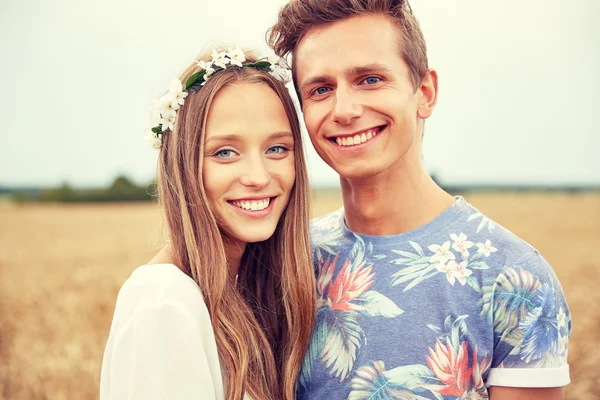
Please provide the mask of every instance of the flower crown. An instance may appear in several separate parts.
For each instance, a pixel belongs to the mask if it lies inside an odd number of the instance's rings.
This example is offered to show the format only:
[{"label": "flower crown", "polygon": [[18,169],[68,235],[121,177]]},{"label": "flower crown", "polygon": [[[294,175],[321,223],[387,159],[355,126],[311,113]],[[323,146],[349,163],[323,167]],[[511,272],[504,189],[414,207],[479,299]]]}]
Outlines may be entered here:
[{"label": "flower crown", "polygon": [[246,62],[246,54],[239,48],[228,48],[227,52],[212,51],[212,58],[211,62],[195,61],[200,70],[189,77],[184,84],[177,78],[172,81],[167,92],[153,103],[152,109],[154,126],[151,130],[150,139],[154,149],[160,148],[162,141],[162,136],[169,129],[173,131],[178,109],[184,104],[185,97],[201,88],[213,74],[226,69],[236,67],[249,67],[268,72],[276,78],[286,83],[291,82],[291,72],[284,60],[276,57],[266,57],[253,62]]}]

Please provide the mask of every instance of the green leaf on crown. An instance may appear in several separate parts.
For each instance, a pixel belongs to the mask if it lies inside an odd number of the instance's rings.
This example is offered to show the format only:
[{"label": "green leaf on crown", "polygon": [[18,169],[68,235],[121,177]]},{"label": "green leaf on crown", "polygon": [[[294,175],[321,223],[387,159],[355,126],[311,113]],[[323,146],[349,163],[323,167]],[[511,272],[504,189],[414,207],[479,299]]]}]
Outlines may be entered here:
[{"label": "green leaf on crown", "polygon": [[183,89],[189,93],[191,93],[198,90],[202,85],[204,81],[204,76],[206,72],[205,70],[201,70],[201,71],[195,73],[188,78],[186,82],[185,89]]},{"label": "green leaf on crown", "polygon": [[269,71],[270,69],[271,63],[270,63],[267,61],[257,61],[257,62],[249,64],[249,66],[251,66],[255,68],[264,70]]},{"label": "green leaf on crown", "polygon": [[162,133],[162,130],[160,125],[155,127],[154,127],[151,129],[153,133],[158,134]]},{"label": "green leaf on crown", "polygon": [[[191,75],[186,81],[185,86],[183,90],[189,93],[195,92],[201,88],[204,81],[204,77],[206,73],[204,69]],[[259,61],[251,63],[244,63],[243,66],[251,67],[257,69],[269,72],[271,67],[271,62],[264,60],[266,61]],[[213,72],[215,73],[223,70],[227,68],[216,67]]]}]

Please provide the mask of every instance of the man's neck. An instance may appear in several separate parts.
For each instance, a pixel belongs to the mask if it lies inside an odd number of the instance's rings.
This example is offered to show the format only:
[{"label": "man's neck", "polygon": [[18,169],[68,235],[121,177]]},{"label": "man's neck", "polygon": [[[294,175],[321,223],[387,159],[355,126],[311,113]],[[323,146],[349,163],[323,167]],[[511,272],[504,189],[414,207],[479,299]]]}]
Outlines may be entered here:
[{"label": "man's neck", "polygon": [[354,232],[371,235],[389,235],[407,232],[424,225],[432,220],[453,204],[454,198],[438,186],[429,176],[421,166],[412,170],[399,165],[372,177],[362,180],[350,180],[341,178],[341,183],[345,213],[345,220],[348,228]]}]

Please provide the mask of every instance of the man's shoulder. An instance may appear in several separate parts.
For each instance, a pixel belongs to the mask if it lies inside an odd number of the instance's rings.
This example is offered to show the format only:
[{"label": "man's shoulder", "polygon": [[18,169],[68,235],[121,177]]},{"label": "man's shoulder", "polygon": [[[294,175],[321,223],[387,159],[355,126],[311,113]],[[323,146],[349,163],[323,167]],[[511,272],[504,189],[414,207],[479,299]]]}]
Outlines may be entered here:
[{"label": "man's shoulder", "polygon": [[[525,239],[520,237],[473,206],[461,197],[453,206],[454,213],[452,218],[440,219],[434,221],[420,231],[421,235],[412,235],[409,240],[400,240],[396,252],[400,251],[427,258],[429,263],[442,261],[445,263],[451,260],[460,266],[472,270],[473,276],[480,276],[484,279],[494,279],[508,269],[527,270],[544,276],[552,269],[547,262],[540,254],[538,250]],[[419,254],[415,253],[413,249],[417,249]]]},{"label": "man's shoulder", "polygon": [[523,238],[518,236],[510,230],[486,215],[471,205],[467,203],[468,207],[465,211],[462,218],[458,219],[455,224],[450,226],[445,229],[447,238],[451,244],[464,242],[474,250],[489,256],[493,254],[498,261],[502,260],[507,265],[516,263],[525,258],[532,257],[539,254],[536,248]]}]

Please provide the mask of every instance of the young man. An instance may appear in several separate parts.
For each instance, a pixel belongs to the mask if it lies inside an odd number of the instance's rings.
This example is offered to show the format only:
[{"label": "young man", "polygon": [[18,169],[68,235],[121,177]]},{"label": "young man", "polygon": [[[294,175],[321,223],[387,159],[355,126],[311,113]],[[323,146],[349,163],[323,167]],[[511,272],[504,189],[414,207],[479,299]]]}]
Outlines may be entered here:
[{"label": "young man", "polygon": [[344,209],[314,220],[312,234],[318,282],[318,320],[300,378],[299,399],[350,399],[562,399],[562,386],[568,384],[567,345],[571,328],[569,310],[554,271],[534,248],[487,218],[461,198],[453,198],[434,183],[423,167],[421,157],[424,120],[432,114],[437,100],[438,78],[435,71],[428,68],[425,43],[418,23],[405,0],[293,0],[281,10],[278,22],[271,30],[270,41],[278,55],[292,54],[294,83],[300,99],[306,127],[317,153],[340,175]]}]

